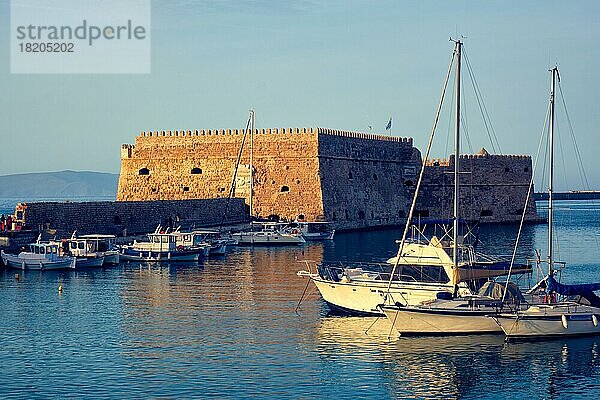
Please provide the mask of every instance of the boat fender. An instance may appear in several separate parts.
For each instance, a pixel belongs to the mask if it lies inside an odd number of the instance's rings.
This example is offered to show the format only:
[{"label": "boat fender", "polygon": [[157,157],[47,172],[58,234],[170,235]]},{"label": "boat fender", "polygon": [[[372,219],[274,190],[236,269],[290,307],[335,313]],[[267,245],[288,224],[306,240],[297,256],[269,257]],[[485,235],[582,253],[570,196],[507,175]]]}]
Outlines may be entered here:
[{"label": "boat fender", "polygon": [[597,327],[598,325],[598,316],[594,314],[592,314],[592,321],[594,326]]},{"label": "boat fender", "polygon": [[565,329],[568,329],[568,320],[567,316],[563,314],[561,317],[562,324]]},{"label": "boat fender", "polygon": [[293,234],[298,234],[298,230],[296,229],[294,229],[293,232]]}]

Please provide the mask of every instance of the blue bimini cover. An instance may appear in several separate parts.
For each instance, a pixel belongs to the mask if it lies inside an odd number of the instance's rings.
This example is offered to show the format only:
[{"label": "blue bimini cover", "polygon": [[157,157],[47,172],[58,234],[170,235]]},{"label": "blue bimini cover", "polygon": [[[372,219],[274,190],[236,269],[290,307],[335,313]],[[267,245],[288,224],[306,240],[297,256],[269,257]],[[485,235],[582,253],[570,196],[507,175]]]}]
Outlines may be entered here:
[{"label": "blue bimini cover", "polygon": [[593,292],[600,289],[600,283],[580,284],[572,284],[568,285],[557,282],[553,276],[549,276],[546,278],[547,290],[550,292],[554,292],[566,296],[580,296],[586,298],[592,306],[600,307],[600,298]]}]

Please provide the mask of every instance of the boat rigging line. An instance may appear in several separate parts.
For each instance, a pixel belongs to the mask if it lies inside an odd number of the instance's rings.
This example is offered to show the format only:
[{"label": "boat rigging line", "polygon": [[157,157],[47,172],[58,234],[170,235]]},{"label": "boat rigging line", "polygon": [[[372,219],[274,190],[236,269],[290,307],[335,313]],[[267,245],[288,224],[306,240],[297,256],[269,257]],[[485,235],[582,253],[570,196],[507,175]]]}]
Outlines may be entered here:
[{"label": "boat rigging line", "polygon": [[221,221],[219,225],[219,231],[221,230],[225,222],[230,202],[235,192],[235,186],[237,174],[241,159],[245,142],[252,117],[250,116],[248,119],[242,140],[242,142],[238,154],[231,183],[227,201],[225,207]]},{"label": "boat rigging line", "polygon": [[512,254],[508,273],[502,297],[502,304],[504,304],[508,289],[508,285],[512,274],[512,271],[520,239],[524,225],[526,213],[527,213],[527,206],[532,198],[532,193],[534,185],[535,173],[540,156],[541,148],[544,141],[550,110],[550,105],[549,103],[547,110],[546,116],[543,123],[536,155],[532,169],[532,174],[527,193],[525,204],[523,210],[515,243]]},{"label": "boat rigging line", "polygon": [[[407,219],[394,264],[383,300],[384,304],[387,301],[394,276],[398,268],[399,263],[402,256],[403,249],[408,233],[416,205],[416,203],[423,179],[425,169],[432,145],[440,115],[441,110],[452,68],[453,63],[461,42],[455,42],[456,44],[450,60],[446,77],[436,113],[432,130],[425,153],[423,157],[421,169],[413,198]],[[459,160],[455,160],[456,163]]]}]

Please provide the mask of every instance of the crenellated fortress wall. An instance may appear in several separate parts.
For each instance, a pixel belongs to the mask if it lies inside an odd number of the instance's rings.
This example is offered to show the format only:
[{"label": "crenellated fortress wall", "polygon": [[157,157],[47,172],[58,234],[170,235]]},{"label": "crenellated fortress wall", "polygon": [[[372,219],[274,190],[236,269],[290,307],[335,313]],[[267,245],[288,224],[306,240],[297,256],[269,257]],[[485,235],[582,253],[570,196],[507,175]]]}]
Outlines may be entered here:
[{"label": "crenellated fortress wall", "polygon": [[[290,128],[256,129],[253,136],[254,195],[253,214],[260,217],[278,216],[289,219],[302,215],[309,221],[325,220],[333,222],[338,229],[352,229],[401,224],[406,218],[421,165],[421,154],[413,145],[412,139],[316,127],[312,128]],[[117,201],[177,200],[227,197],[246,130],[220,129],[216,130],[187,130],[143,132],[135,138],[135,145],[125,144],[121,150],[122,162]],[[524,202],[531,171],[531,158],[527,156],[506,156],[490,155],[484,151],[478,155],[461,156],[462,205],[466,219],[493,222],[512,222],[516,220],[516,213]],[[453,158],[446,160],[433,160],[428,164],[418,212],[423,217],[447,217],[451,211]],[[250,135],[246,135],[236,179],[234,196],[244,198],[248,205],[250,192],[249,147]],[[538,219],[533,201],[528,207],[528,220]]]}]

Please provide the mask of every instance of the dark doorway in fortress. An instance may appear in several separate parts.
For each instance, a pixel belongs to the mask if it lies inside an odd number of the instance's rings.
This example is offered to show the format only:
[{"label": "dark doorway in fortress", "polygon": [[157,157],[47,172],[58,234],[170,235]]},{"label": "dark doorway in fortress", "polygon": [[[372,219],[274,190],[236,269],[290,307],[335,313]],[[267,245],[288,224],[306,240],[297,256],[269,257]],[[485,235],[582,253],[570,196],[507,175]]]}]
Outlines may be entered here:
[{"label": "dark doorway in fortress", "polygon": [[281,187],[280,192],[289,192],[289,190],[290,190],[288,186],[285,185]]},{"label": "dark doorway in fortress", "polygon": [[480,211],[480,216],[484,217],[488,217],[493,215],[493,214],[492,210],[484,209]]},{"label": "dark doorway in fortress", "polygon": [[202,169],[198,168],[194,168],[191,170],[191,174],[195,175],[196,174],[202,174]]},{"label": "dark doorway in fortress", "polygon": [[150,173],[149,169],[147,168],[143,168],[141,169],[140,169],[138,173],[140,174],[138,175],[149,175]]}]

